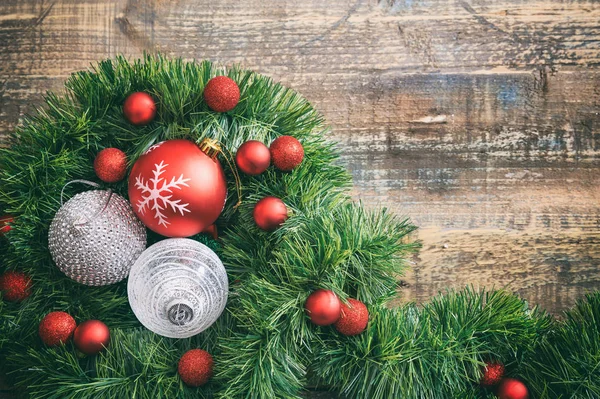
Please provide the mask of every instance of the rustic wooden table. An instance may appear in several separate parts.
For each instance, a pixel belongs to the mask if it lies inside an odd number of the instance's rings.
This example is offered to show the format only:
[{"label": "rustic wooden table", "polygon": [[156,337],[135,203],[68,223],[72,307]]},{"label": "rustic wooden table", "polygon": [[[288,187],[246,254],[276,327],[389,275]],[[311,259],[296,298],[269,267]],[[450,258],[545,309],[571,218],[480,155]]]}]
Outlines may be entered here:
[{"label": "rustic wooden table", "polygon": [[59,90],[69,73],[89,66],[91,62],[118,54],[138,58],[145,50],[190,59],[211,59],[227,65],[234,63],[270,76],[302,93],[324,114],[333,127],[331,137],[339,142],[343,161],[355,178],[355,196],[370,206],[385,206],[410,217],[418,225],[423,247],[402,287],[403,300],[423,301],[440,290],[472,284],[478,287],[505,287],[557,314],[588,290],[600,288],[600,3],[593,0],[299,0],[3,0],[0,4],[0,136],[14,128],[22,114],[32,109],[46,90]]}]

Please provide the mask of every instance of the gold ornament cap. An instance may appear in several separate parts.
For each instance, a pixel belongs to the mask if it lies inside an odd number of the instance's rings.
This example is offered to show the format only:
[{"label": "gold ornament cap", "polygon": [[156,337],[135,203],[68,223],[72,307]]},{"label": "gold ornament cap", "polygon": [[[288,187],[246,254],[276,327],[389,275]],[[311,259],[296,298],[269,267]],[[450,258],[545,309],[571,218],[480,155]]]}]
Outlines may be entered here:
[{"label": "gold ornament cap", "polygon": [[238,201],[234,207],[235,210],[241,205],[242,201],[242,191],[241,180],[238,172],[234,162],[231,161],[233,158],[232,154],[228,151],[226,153],[218,140],[210,138],[204,138],[198,145],[201,151],[204,153],[214,161],[216,161],[219,154],[222,154],[227,163],[232,171],[235,179],[237,192],[238,192]]}]

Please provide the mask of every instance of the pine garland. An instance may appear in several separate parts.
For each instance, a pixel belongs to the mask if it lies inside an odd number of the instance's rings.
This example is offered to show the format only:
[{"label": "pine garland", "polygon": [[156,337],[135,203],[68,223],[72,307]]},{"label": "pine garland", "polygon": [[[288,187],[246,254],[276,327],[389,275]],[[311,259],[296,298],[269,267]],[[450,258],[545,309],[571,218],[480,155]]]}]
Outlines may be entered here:
[{"label": "pine garland", "polygon": [[481,368],[485,359],[498,359],[511,368],[518,368],[518,362],[532,354],[527,353],[540,335],[545,333],[551,324],[550,318],[536,309],[530,310],[522,300],[504,291],[480,292],[467,289],[460,292],[451,292],[433,299],[420,310],[411,303],[398,309],[380,309],[373,311],[368,331],[357,338],[348,338],[345,345],[340,345],[334,337],[327,337],[316,352],[316,372],[328,385],[344,386],[343,393],[349,397],[366,398],[394,398],[407,397],[448,398],[461,397],[466,392],[476,390],[474,387],[481,376]]},{"label": "pine garland", "polygon": [[[44,107],[26,118],[11,136],[10,147],[0,150],[0,210],[16,216],[12,231],[0,242],[3,257],[0,270],[19,269],[33,276],[32,296],[20,304],[0,301],[0,372],[7,373],[19,390],[34,398],[176,398],[300,398],[309,387],[321,386],[351,398],[405,398],[492,397],[477,386],[484,360],[501,359],[511,375],[525,378],[532,393],[564,395],[577,383],[577,397],[596,397],[600,394],[599,355],[600,295],[588,296],[560,323],[507,292],[466,290],[442,294],[420,309],[412,304],[390,310],[385,306],[396,296],[398,276],[408,267],[405,261],[419,246],[408,238],[415,228],[408,220],[396,217],[385,210],[371,211],[349,199],[350,176],[339,164],[334,146],[322,138],[327,129],[321,116],[303,97],[263,76],[237,68],[223,69],[207,61],[198,63],[149,55],[132,63],[121,57],[100,63],[67,79],[65,95],[47,94]],[[232,171],[226,168],[230,195],[218,224],[222,239],[219,243],[200,235],[193,238],[211,246],[225,263],[230,283],[230,298],[226,311],[216,324],[198,336],[178,340],[161,337],[141,327],[128,306],[125,283],[104,287],[82,286],[65,277],[53,264],[47,246],[48,227],[60,204],[60,191],[70,179],[96,180],[92,166],[95,155],[103,148],[118,147],[126,152],[131,163],[150,146],[165,139],[184,138],[198,142],[207,137],[219,140],[231,153],[250,138],[268,143],[280,135],[291,135],[302,141],[306,159],[290,174],[271,169],[258,176],[242,176],[242,207],[234,209],[237,198]],[[112,329],[110,348],[96,356],[82,356],[71,343],[57,348],[45,348],[36,332],[40,319],[52,310],[67,311],[79,321],[93,318],[102,320]],[[318,327],[309,323],[302,307],[308,295],[317,288],[333,289],[342,299],[355,298],[367,303],[371,316],[367,331],[355,337],[344,337],[331,327]],[[207,349],[215,359],[215,377],[202,388],[188,388],[176,373],[178,358],[189,348]],[[227,75],[239,84],[241,101],[230,113],[212,113],[202,99],[203,86],[216,75]],[[273,234],[258,230],[251,217],[255,202],[267,195],[280,197],[294,214]],[[133,126],[122,117],[122,104],[128,93],[144,90],[158,99],[158,117],[147,126]],[[109,186],[126,198],[126,181]],[[70,197],[79,190],[71,185],[65,191]],[[161,238],[151,233],[149,243]]]},{"label": "pine garland", "polygon": [[544,336],[543,340],[536,346],[536,356],[523,366],[524,374],[531,384],[536,397],[568,398],[600,398],[600,291],[586,295],[584,299],[578,300],[574,308],[566,312],[563,321],[552,331]]}]

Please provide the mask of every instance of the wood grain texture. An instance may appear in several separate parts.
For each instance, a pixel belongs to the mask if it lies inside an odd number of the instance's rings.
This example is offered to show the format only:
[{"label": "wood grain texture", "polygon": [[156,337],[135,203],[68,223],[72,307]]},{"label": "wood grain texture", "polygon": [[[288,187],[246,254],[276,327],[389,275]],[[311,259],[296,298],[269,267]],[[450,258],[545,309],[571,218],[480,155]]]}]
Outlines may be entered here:
[{"label": "wood grain texture", "polygon": [[385,206],[410,217],[421,229],[418,234],[424,245],[402,289],[405,299],[424,301],[439,290],[466,285],[506,287],[555,313],[569,306],[587,290],[600,288],[600,173],[600,4],[594,1],[456,0],[310,0],[306,1],[108,0],[4,0],[0,6],[0,135],[14,128],[23,113],[31,111],[46,90],[60,90],[68,73],[88,67],[94,61],[119,54],[137,58],[145,51],[158,51],[188,59],[209,59],[229,65],[235,63],[268,75],[301,92],[324,114],[332,126],[332,138],[338,140],[343,162],[354,174],[355,196],[373,207]]}]

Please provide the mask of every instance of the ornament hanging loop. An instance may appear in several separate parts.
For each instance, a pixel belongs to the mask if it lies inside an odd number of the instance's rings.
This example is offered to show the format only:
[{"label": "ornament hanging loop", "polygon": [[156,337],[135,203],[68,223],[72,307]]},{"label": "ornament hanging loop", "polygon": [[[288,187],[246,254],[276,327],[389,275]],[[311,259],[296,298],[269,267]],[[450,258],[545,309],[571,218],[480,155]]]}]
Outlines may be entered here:
[{"label": "ornament hanging loop", "polygon": [[226,153],[218,140],[210,138],[204,138],[199,145],[200,150],[210,157],[213,161],[216,160],[219,154],[222,154],[224,158],[229,166],[234,176],[236,184],[236,188],[238,193],[238,200],[233,209],[237,209],[241,205],[242,201],[242,189],[241,180],[237,169],[232,161],[234,156],[228,151],[228,149]]},{"label": "ornament hanging loop", "polygon": [[[113,194],[112,190],[108,189],[108,196],[104,206],[90,217],[86,218],[82,217],[72,224],[75,228],[82,227],[89,223],[102,214],[107,208],[109,204]],[[94,182],[86,180],[80,179],[76,179],[66,183],[62,188],[60,197],[61,207],[64,203],[64,191],[67,186],[74,183],[80,183],[88,185],[96,188],[100,188],[101,186]]]}]

